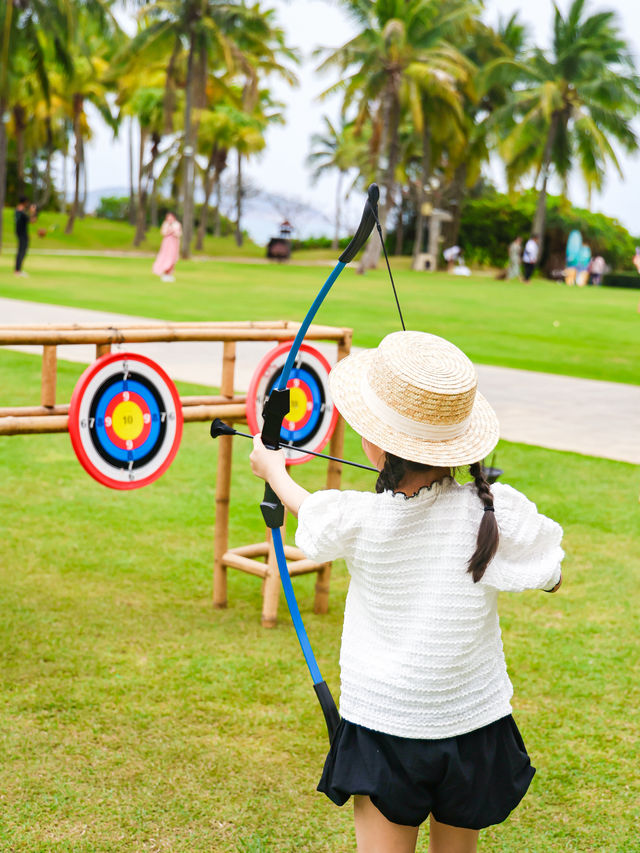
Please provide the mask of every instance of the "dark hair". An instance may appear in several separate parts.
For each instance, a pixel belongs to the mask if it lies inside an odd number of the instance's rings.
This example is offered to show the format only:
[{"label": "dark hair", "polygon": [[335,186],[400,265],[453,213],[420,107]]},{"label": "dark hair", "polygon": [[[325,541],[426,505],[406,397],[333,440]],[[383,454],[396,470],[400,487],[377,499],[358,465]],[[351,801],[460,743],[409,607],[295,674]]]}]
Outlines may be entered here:
[{"label": "dark hair", "polygon": [[476,462],[469,466],[469,471],[474,480],[477,492],[483,504],[483,514],[478,531],[475,551],[468,563],[468,572],[472,574],[474,583],[478,582],[482,577],[488,564],[495,555],[499,541],[499,533],[494,511],[494,500],[489,483],[485,477],[482,462]]},{"label": "dark hair", "polygon": [[[493,508],[494,499],[481,462],[477,462],[469,465],[469,473],[474,479],[476,489],[483,505],[483,509],[490,508],[483,513],[477,535],[476,548],[468,563],[468,571],[472,576],[475,584],[482,578],[487,566],[496,553],[499,540],[499,531]],[[385,452],[384,464],[377,479],[375,489],[378,494],[386,490],[395,491],[407,473],[421,471],[427,472],[437,467],[403,459],[392,454]]]},{"label": "dark hair", "polygon": [[18,200],[18,204],[24,204],[28,203],[28,199],[27,196],[23,195],[21,195]]}]

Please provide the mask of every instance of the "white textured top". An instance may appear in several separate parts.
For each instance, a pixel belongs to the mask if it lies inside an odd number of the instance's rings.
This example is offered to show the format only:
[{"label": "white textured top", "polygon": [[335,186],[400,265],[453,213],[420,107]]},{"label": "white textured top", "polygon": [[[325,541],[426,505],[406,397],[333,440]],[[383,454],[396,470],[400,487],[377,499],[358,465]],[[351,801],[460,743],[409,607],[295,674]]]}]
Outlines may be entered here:
[{"label": "white textured top", "polygon": [[473,482],[462,486],[449,477],[409,499],[402,494],[328,490],[317,492],[306,498],[300,507],[296,543],[312,560],[323,561],[345,558],[351,577],[345,609],[341,653],[341,716],[370,729],[411,738],[442,738],[470,732],[511,713],[512,684],[508,678],[497,611],[498,590],[552,589],[560,578],[562,527],[540,513],[532,502],[507,484],[491,486],[500,534],[499,548],[480,582],[474,583],[466,567],[475,547],[483,510]]},{"label": "white textured top", "polygon": [[531,263],[535,264],[538,260],[539,246],[537,242],[532,238],[531,238],[526,242],[523,254],[523,262],[527,263]]}]

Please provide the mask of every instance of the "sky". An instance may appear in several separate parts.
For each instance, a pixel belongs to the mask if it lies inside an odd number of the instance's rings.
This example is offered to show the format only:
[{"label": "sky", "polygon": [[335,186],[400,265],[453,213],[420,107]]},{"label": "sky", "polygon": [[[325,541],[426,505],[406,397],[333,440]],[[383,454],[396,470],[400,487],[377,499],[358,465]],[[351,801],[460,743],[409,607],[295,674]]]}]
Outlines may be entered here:
[{"label": "sky", "polygon": [[[286,125],[268,130],[266,150],[248,165],[247,172],[254,184],[265,190],[309,203],[325,216],[297,223],[301,234],[311,231],[317,235],[324,225],[324,232],[330,235],[334,216],[337,175],[329,175],[312,185],[305,161],[309,153],[312,134],[321,130],[322,118],[326,113],[333,121],[339,114],[338,98],[320,101],[318,96],[335,81],[332,76],[318,74],[312,52],[318,46],[335,47],[345,43],[356,31],[336,0],[266,0],[265,4],[276,9],[290,45],[299,49],[304,61],[296,70],[301,85],[294,89],[275,79],[272,83],[274,96],[285,103]],[[637,200],[640,195],[640,156],[629,157],[619,153],[624,178],[611,166],[603,192],[592,197],[591,207],[619,219],[635,235],[640,235],[640,212]],[[110,131],[97,116],[94,125],[95,135],[87,150],[88,187],[90,191],[128,184],[126,137],[114,140]],[[544,47],[549,43],[552,18],[552,1],[546,0],[525,4],[520,0],[485,0],[485,21],[496,25],[499,16],[506,17],[517,11],[530,27],[537,44]],[[614,8],[640,68],[640,0],[586,0],[589,12]],[[354,196],[347,202],[345,224],[349,232],[357,223],[363,200]],[[579,206],[588,206],[586,192],[579,179],[572,179],[569,188],[571,200]],[[491,166],[490,176],[501,189],[504,185],[502,170],[497,162]],[[272,218],[260,236],[273,229],[280,213],[274,210],[271,215],[264,213],[266,219]],[[560,9],[567,9],[568,0],[559,0]],[[640,137],[640,116],[634,125]]]}]

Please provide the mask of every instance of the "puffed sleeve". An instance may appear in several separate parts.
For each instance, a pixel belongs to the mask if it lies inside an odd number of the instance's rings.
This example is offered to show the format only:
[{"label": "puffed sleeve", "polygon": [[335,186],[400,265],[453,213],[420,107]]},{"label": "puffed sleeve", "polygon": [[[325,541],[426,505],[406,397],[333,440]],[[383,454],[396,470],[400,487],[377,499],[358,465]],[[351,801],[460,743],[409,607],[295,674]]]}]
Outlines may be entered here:
[{"label": "puffed sleeve", "polygon": [[309,559],[324,562],[347,556],[357,529],[357,514],[358,492],[333,490],[323,490],[311,494],[303,501],[298,513],[298,525],[295,540],[297,545]]},{"label": "puffed sleeve", "polygon": [[522,591],[526,589],[552,589],[561,578],[561,564],[564,554],[561,544],[563,531],[558,523],[538,512],[536,505],[519,492],[507,484],[494,484],[492,488],[496,518],[500,536],[498,549],[494,558],[488,566],[481,581],[502,591]]}]

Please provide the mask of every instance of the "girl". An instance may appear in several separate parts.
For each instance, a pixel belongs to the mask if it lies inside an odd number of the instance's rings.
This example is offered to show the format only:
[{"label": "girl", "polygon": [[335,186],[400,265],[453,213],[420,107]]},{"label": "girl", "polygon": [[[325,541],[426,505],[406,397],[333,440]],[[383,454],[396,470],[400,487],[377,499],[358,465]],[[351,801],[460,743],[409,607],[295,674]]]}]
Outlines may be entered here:
[{"label": "girl", "polygon": [[152,268],[153,273],[161,277],[162,282],[171,282],[175,281],[173,274],[179,255],[180,241],[182,234],[182,226],[173,213],[169,212],[166,215],[161,227],[162,242],[159,251]]},{"label": "girl", "polygon": [[[504,820],[524,795],[535,772],[511,713],[512,686],[507,675],[497,611],[498,592],[539,588],[553,593],[561,584],[562,529],[510,485],[488,485],[480,462],[495,447],[499,436],[497,418],[487,401],[476,391],[476,372],[468,358],[450,342],[421,332],[397,332],[385,337],[377,349],[350,355],[335,366],[330,375],[331,395],[344,418],[362,437],[363,451],[380,472],[375,493],[329,490],[310,494],[288,476],[282,452],[266,450],[257,436],[251,458],[253,472],[269,482],[289,510],[298,516],[297,544],[312,559],[322,562],[344,557],[351,576],[345,610],[341,654],[341,720],[317,788],[340,806],[353,794],[357,847],[361,853],[414,853],[420,825],[430,816],[430,853],[475,853],[480,829]],[[468,465],[473,481],[460,486],[453,477],[456,467]]]}]

